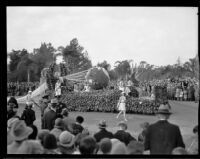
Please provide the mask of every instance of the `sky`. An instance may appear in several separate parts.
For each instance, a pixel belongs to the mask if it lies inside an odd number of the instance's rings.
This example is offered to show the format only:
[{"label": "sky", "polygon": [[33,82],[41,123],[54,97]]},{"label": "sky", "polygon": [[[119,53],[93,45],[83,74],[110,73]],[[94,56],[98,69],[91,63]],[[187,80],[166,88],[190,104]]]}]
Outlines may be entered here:
[{"label": "sky", "polygon": [[179,56],[182,63],[195,56],[198,51],[198,7],[7,7],[7,52],[10,52],[12,49],[16,50],[25,48],[30,52],[32,52],[34,48],[39,48],[42,42],[51,43],[56,48],[60,46],[67,46],[73,38],[77,38],[80,45],[83,46],[88,53],[93,65],[94,65],[105,60],[113,66],[116,61],[129,60],[133,60],[133,62],[139,64],[140,61],[145,61],[150,64],[158,66],[164,66],[170,64],[175,64]]}]

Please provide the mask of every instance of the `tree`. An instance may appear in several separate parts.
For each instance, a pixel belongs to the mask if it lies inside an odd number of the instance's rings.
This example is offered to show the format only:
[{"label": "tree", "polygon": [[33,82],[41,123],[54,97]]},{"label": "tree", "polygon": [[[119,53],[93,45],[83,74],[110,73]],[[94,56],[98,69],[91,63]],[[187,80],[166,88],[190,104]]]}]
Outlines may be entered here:
[{"label": "tree", "polygon": [[122,61],[117,61],[114,63],[118,65],[115,66],[115,70],[120,78],[127,78],[128,74],[130,74],[131,73],[130,60],[126,60]]},{"label": "tree", "polygon": [[88,69],[92,67],[92,64],[90,59],[89,59],[87,51],[84,51],[84,47],[80,46],[77,39],[75,38],[70,41],[70,44],[65,47],[62,52],[64,60],[66,63],[67,68],[70,70],[70,73],[74,73]]},{"label": "tree", "polygon": [[102,67],[108,71],[109,71],[110,66],[111,67],[109,63],[105,60],[102,62],[97,64],[97,66]]},{"label": "tree", "polygon": [[18,64],[21,60],[21,59],[23,56],[28,54],[28,53],[26,49],[21,49],[23,50],[13,50],[9,53],[8,54],[8,55],[10,58],[9,70],[10,72],[14,72],[16,69]]},{"label": "tree", "polygon": [[34,61],[30,59],[28,54],[26,55],[24,55],[21,60],[18,64],[17,67],[17,71],[18,69],[19,75],[25,74],[23,73],[26,72],[27,76],[27,80],[29,84],[30,81],[30,75],[32,71],[35,75],[36,74],[38,70],[38,66],[37,65]]}]

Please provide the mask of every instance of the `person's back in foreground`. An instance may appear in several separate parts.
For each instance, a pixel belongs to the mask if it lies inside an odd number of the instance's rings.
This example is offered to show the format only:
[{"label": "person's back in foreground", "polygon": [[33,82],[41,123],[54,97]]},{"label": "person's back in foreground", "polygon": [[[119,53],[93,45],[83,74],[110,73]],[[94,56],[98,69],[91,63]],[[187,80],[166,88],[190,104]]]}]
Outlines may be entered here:
[{"label": "person's back in foreground", "polygon": [[161,105],[158,110],[157,115],[157,116],[159,119],[160,120],[155,123],[150,125],[147,130],[144,146],[145,146],[145,150],[150,150],[150,154],[171,154],[173,149],[177,147],[181,147],[185,148],[185,144],[183,142],[182,136],[180,130],[178,126],[170,123],[167,120],[171,114],[167,105]]}]

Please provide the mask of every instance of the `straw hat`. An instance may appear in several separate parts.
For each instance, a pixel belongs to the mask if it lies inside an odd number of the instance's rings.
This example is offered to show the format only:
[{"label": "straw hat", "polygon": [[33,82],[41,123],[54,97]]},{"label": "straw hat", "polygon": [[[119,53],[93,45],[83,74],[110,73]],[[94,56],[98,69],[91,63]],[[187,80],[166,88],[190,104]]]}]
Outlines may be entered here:
[{"label": "straw hat", "polygon": [[159,107],[157,112],[155,113],[158,114],[168,114],[168,115],[172,114],[169,110],[169,106],[167,105],[161,104],[160,107]]},{"label": "straw hat", "polygon": [[20,141],[24,139],[28,138],[28,137],[33,131],[33,129],[29,127],[28,128],[23,120],[19,120],[15,122],[14,122],[11,128],[11,135],[15,141]]},{"label": "straw hat", "polygon": [[64,131],[60,134],[59,139],[60,145],[64,147],[70,147],[74,144],[75,140],[75,136],[69,132],[68,131]]}]

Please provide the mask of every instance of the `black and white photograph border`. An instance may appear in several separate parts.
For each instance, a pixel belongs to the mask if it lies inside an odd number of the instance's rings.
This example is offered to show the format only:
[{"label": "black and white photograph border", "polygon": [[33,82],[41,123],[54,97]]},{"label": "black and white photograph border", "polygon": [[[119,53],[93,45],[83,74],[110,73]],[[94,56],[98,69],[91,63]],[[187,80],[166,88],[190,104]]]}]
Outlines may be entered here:
[{"label": "black and white photograph border", "polygon": [[[7,155],[12,154],[48,154],[65,154],[62,149],[67,148],[60,141],[71,137],[73,143],[81,138],[82,146],[76,145],[75,154],[90,154],[98,156],[105,155],[103,146],[111,146],[109,154],[120,156],[137,155],[151,156],[155,154],[182,155],[194,156],[198,154],[199,82],[198,30],[198,6],[178,6],[174,7],[164,6],[112,6],[6,6],[6,21],[7,83]],[[38,136],[44,129],[49,129],[46,142],[39,140]],[[84,152],[84,147],[87,142],[96,144],[93,152]],[[157,143],[161,145],[159,150],[154,147]],[[49,141],[55,139],[56,146]],[[165,147],[164,142],[173,146]],[[15,133],[22,130],[23,135]],[[70,149],[65,153],[72,154]],[[122,139],[123,134],[128,139]],[[57,148],[48,148],[49,145]],[[20,144],[21,148],[15,145]]]}]

